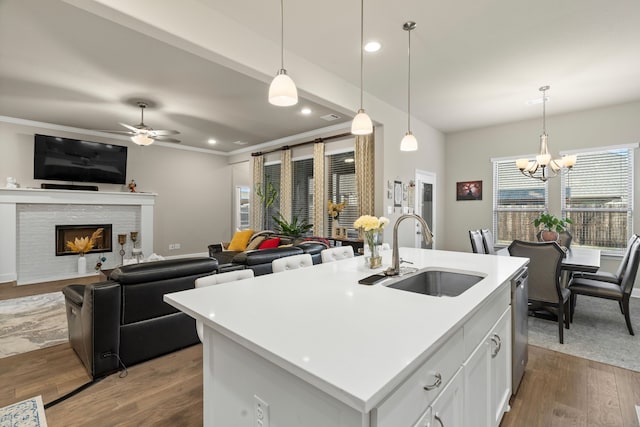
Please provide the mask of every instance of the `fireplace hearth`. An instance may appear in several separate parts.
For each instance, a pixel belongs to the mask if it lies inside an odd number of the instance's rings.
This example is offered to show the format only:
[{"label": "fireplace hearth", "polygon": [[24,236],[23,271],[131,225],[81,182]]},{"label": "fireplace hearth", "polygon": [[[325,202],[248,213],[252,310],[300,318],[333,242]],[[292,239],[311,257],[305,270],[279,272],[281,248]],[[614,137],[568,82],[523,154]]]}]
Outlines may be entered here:
[{"label": "fireplace hearth", "polygon": [[86,253],[95,253],[112,252],[112,224],[88,224],[84,225],[55,225],[56,251],[56,256],[76,255],[76,253],[69,249],[66,244],[69,241],[73,242],[77,238],[91,237],[97,229],[102,228],[103,230],[101,237],[94,243],[94,247]]}]

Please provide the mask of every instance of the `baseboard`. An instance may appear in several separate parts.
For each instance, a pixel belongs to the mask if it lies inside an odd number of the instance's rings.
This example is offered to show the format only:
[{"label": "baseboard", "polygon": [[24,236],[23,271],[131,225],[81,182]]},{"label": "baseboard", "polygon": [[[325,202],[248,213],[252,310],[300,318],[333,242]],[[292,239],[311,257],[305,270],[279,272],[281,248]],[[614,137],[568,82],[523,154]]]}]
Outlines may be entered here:
[{"label": "baseboard", "polygon": [[176,255],[164,256],[165,259],[179,259],[183,258],[200,257],[209,257],[209,253],[207,252],[204,252],[200,253],[196,253],[186,254]]},{"label": "baseboard", "polygon": [[640,289],[637,288],[633,290],[631,294],[631,297],[638,298],[640,298]]},{"label": "baseboard", "polygon": [[6,274],[0,274],[0,283],[13,282],[17,280],[17,274],[13,273],[8,273]]}]

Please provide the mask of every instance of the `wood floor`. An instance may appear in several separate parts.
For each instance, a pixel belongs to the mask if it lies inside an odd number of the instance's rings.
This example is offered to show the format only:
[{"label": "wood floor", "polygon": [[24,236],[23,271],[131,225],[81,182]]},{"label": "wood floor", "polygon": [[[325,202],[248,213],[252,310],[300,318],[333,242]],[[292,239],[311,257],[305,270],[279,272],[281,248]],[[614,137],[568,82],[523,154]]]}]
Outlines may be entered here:
[{"label": "wood floor", "polygon": [[[506,414],[500,427],[599,426],[625,427],[639,426],[634,406],[640,404],[640,373],[586,360],[536,347],[530,346],[528,366],[517,396],[512,399],[510,412]],[[131,367],[126,378],[119,378],[118,374],[112,375],[74,396],[46,410],[47,423],[50,427],[69,426],[202,426],[202,345],[198,345]],[[56,346],[6,358],[0,360],[0,407],[40,394],[45,404],[91,380],[68,343]]]}]

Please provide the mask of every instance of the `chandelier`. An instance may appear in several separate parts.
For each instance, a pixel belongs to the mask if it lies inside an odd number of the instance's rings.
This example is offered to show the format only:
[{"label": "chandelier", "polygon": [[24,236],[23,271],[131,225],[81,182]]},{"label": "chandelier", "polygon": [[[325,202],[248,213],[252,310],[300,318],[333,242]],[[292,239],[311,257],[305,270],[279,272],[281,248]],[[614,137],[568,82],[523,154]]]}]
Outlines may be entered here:
[{"label": "chandelier", "polygon": [[516,165],[522,174],[528,177],[539,180],[544,182],[558,175],[558,172],[564,169],[568,171],[574,166],[577,160],[577,155],[566,155],[561,158],[553,159],[548,149],[548,136],[546,132],[546,92],[551,86],[543,86],[538,89],[542,92],[543,116],[543,131],[540,137],[540,147],[539,152],[536,156],[535,161],[530,161],[526,158],[516,159]]}]

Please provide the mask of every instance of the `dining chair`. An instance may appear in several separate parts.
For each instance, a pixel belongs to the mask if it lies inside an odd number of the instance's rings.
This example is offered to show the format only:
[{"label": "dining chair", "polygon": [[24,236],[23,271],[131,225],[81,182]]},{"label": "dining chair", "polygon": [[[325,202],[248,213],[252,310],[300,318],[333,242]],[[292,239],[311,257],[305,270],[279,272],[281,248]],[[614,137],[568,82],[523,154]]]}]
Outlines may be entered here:
[{"label": "dining chair", "polygon": [[322,250],[321,253],[321,259],[323,263],[331,262],[354,257],[353,247],[349,245],[334,247]]},{"label": "dining chair", "polygon": [[[195,280],[195,288],[199,288],[246,279],[254,277],[254,271],[251,269],[245,269],[241,270],[238,270],[201,277]],[[196,320],[196,331],[201,342],[203,342],[203,326],[202,321]]]},{"label": "dining chair", "polygon": [[[563,230],[562,232],[558,233],[559,237],[558,236],[558,241],[559,245],[568,249],[570,248],[573,239],[573,235],[567,230]],[[536,233],[536,237],[539,242],[545,241],[542,238],[542,232],[545,230],[541,230]]]},{"label": "dining chair", "polygon": [[509,245],[508,250],[511,256],[529,258],[528,299],[531,310],[542,309],[553,313],[553,309],[557,310],[557,318],[559,334],[559,343],[564,344],[564,328],[570,329],[570,300],[571,292],[560,285],[561,263],[565,253],[556,242],[530,242],[515,240]]},{"label": "dining chair", "polygon": [[469,230],[469,235],[472,249],[473,253],[487,254],[484,247],[483,238],[480,230]]},{"label": "dining chair", "polygon": [[496,252],[494,246],[494,241],[492,231],[488,229],[483,229],[482,228],[481,233],[483,240],[483,246],[486,254],[496,254]]},{"label": "dining chair", "polygon": [[273,273],[277,273],[282,272],[287,270],[291,270],[299,268],[309,267],[313,266],[312,258],[310,254],[300,254],[298,255],[294,255],[277,259],[272,261],[272,269]]},{"label": "dining chair", "polygon": [[571,320],[572,320],[578,295],[583,295],[613,300],[618,301],[620,309],[625,318],[626,324],[630,335],[634,335],[630,317],[630,309],[629,304],[640,260],[640,239],[636,239],[632,245],[626,267],[622,275],[622,280],[620,284],[611,282],[606,280],[599,280],[581,277],[574,277],[569,284],[569,289],[571,293]]},{"label": "dining chair", "polygon": [[636,233],[629,238],[625,252],[615,273],[607,272],[601,272],[599,271],[594,273],[578,272],[573,273],[573,278],[580,278],[604,281],[620,285],[629,260],[633,244],[639,237]]}]

